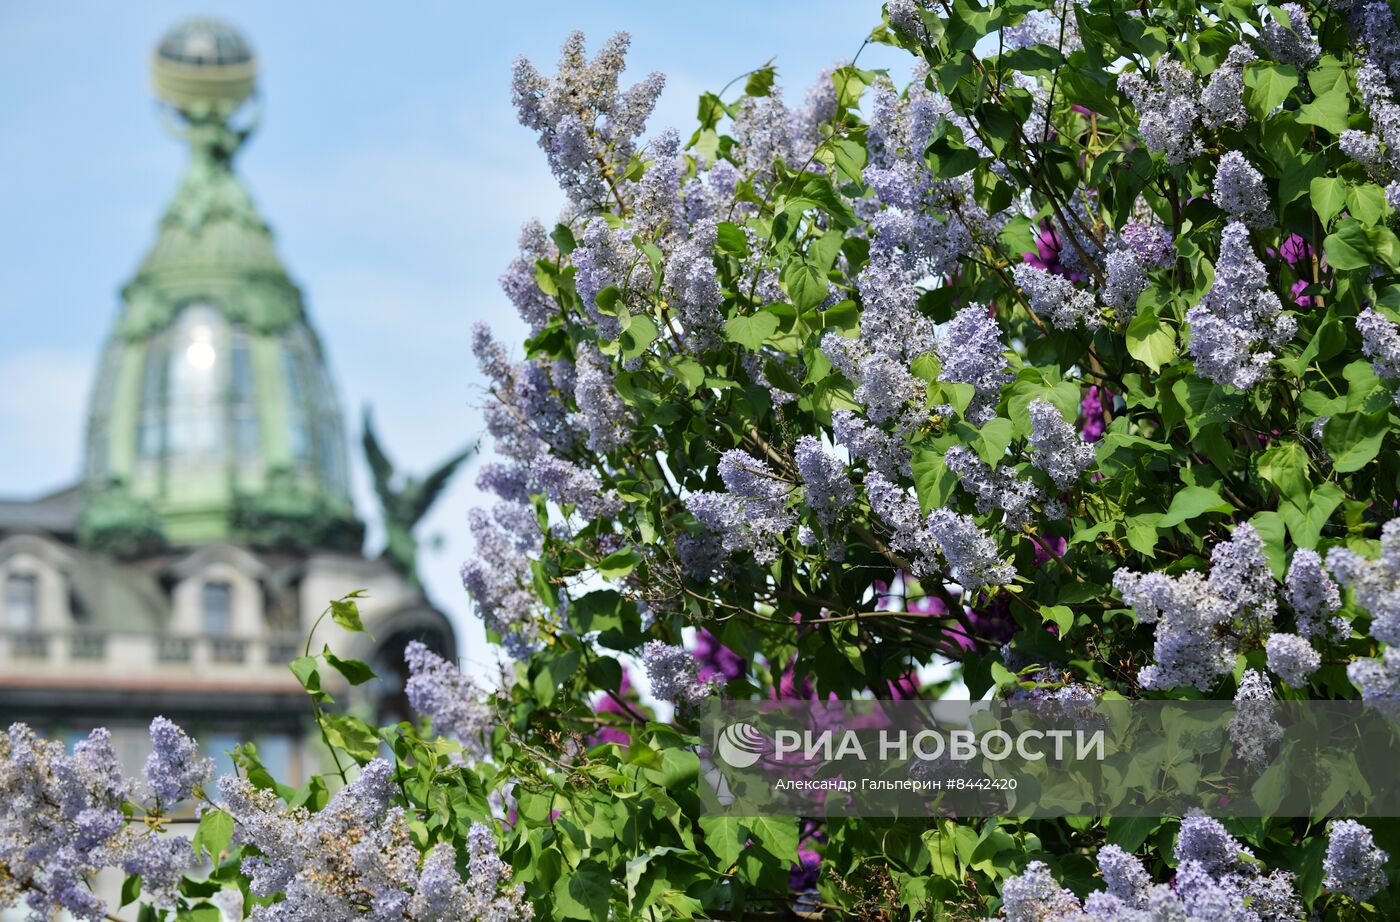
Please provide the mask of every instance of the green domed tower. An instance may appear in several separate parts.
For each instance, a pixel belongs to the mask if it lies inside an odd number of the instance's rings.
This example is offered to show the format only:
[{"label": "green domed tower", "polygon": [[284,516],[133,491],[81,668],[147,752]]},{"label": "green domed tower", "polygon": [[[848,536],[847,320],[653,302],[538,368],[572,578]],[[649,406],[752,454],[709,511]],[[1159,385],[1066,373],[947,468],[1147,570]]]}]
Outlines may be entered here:
[{"label": "green domed tower", "polygon": [[121,556],[141,556],[161,548],[227,542],[256,547],[303,551],[315,548],[358,550],[364,533],[350,502],[343,418],[319,340],[307,316],[301,293],[278,258],[272,234],[234,170],[234,159],[257,124],[256,58],[240,33],[219,20],[194,19],[176,26],[163,38],[153,56],[153,87],[172,130],[190,147],[189,168],[160,222],[157,239],[122,292],[122,309],[103,355],[89,412],[80,536],[85,545]]}]

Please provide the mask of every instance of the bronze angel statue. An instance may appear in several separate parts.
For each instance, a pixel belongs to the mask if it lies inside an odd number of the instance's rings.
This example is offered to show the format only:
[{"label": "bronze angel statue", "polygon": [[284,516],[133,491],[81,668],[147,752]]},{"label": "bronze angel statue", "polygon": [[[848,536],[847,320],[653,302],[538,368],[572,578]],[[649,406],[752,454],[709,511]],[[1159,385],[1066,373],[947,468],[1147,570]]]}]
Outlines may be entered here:
[{"label": "bronze angel statue", "polygon": [[411,475],[399,475],[383,450],[374,431],[370,410],[365,408],[362,443],[381,507],[387,541],[381,555],[415,587],[421,586],[416,569],[418,541],[413,532],[445,487],[459,466],[475,453],[476,445],[469,446],[448,459],[421,479]]}]

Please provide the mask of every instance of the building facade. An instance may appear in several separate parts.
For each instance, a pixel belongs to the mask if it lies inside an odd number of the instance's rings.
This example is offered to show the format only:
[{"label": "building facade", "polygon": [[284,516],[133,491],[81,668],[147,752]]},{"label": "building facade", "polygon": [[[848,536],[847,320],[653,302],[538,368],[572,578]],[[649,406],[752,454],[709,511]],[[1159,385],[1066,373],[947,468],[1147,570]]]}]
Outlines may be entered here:
[{"label": "building facade", "polygon": [[364,529],[351,502],[345,424],[324,352],[301,295],[278,257],[272,234],[234,170],[235,156],[257,125],[257,61],[244,37],[224,22],[198,18],[172,28],[153,53],[153,86],[171,128],[189,146],[189,166],[160,222],[155,241],[122,291],[117,320],[101,355],[89,408],[82,477],[75,485],[32,501],[0,501],[0,722],[24,721],[59,739],[109,725],[126,762],[137,765],[148,749],[145,726],[159,713],[188,728],[217,757],[239,740],[253,742],[275,775],[293,780],[319,769],[307,741],[307,698],[286,666],[308,643],[307,633],[329,600],[364,589],[361,611],[372,636],[344,633],[326,621],[310,642],[374,664],[382,677],[350,700],[370,718],[387,719],[402,714],[402,648],[417,638],[449,657],[456,654],[451,623],[425,596],[401,555],[369,558],[362,551]]}]

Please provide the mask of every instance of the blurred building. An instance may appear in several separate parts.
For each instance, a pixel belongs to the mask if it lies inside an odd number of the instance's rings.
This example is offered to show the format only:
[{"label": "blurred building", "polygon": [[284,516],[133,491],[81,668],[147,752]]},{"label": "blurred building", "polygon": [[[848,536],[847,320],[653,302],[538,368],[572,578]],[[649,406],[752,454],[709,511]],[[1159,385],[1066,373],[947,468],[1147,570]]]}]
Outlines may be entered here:
[{"label": "blurred building", "polygon": [[368,591],[360,607],[375,640],[322,626],[314,642],[373,663],[383,678],[358,698],[359,706],[393,718],[401,709],[402,647],[416,637],[448,656],[455,655],[451,624],[422,594],[408,562],[362,554],[364,529],[351,502],[344,419],[323,350],[299,291],[277,256],[273,236],[233,168],[234,157],[257,123],[256,59],[244,37],[225,23],[201,18],[178,25],[163,38],[153,56],[153,85],[170,128],[189,146],[190,164],[159,225],[156,240],[121,293],[120,314],[101,355],[87,420],[84,471],[80,483],[33,501],[0,501],[0,722],[23,720],[59,739],[108,725],[129,764],[145,755],[150,717],[162,713],[191,730],[215,754],[242,740],[254,741],[277,776],[295,779],[307,773],[307,698],[287,668],[326,602],[359,588]]}]

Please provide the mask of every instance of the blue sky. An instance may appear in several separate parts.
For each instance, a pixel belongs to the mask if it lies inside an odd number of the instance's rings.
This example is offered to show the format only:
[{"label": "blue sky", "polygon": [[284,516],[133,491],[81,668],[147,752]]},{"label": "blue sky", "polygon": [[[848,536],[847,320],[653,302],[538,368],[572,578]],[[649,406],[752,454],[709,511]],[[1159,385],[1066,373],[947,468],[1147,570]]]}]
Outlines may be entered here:
[{"label": "blue sky", "polygon": [[[245,31],[262,63],[263,127],[240,157],[240,171],[277,234],[283,259],[302,287],[327,348],[350,423],[356,428],[361,405],[372,402],[383,440],[398,462],[420,471],[478,435],[481,383],[470,354],[470,328],[483,319],[519,354],[523,329],[495,282],[512,255],[519,224],[536,215],[549,224],[562,202],[532,136],[516,123],[509,101],[510,61],[523,52],[548,72],[567,31],[583,28],[593,47],[613,30],[632,32],[627,84],[656,69],[668,74],[668,85],[649,128],[691,128],[698,94],[774,57],[792,103],[823,66],[852,56],[881,14],[878,2],[551,3],[189,2],[179,1],[37,3],[0,0],[0,383],[0,496],[26,496],[71,483],[77,475],[83,416],[97,354],[117,312],[117,290],[135,268],[184,166],[184,150],[160,126],[148,87],[149,53],[164,30],[187,15],[219,15]],[[424,529],[444,540],[420,562],[431,593],[460,626],[468,660],[484,661],[481,635],[455,575],[470,546],[465,513],[478,499],[469,470],[442,499]],[[873,45],[859,63],[907,75],[908,56]],[[374,509],[356,443],[353,447],[359,511],[372,519]]]}]

